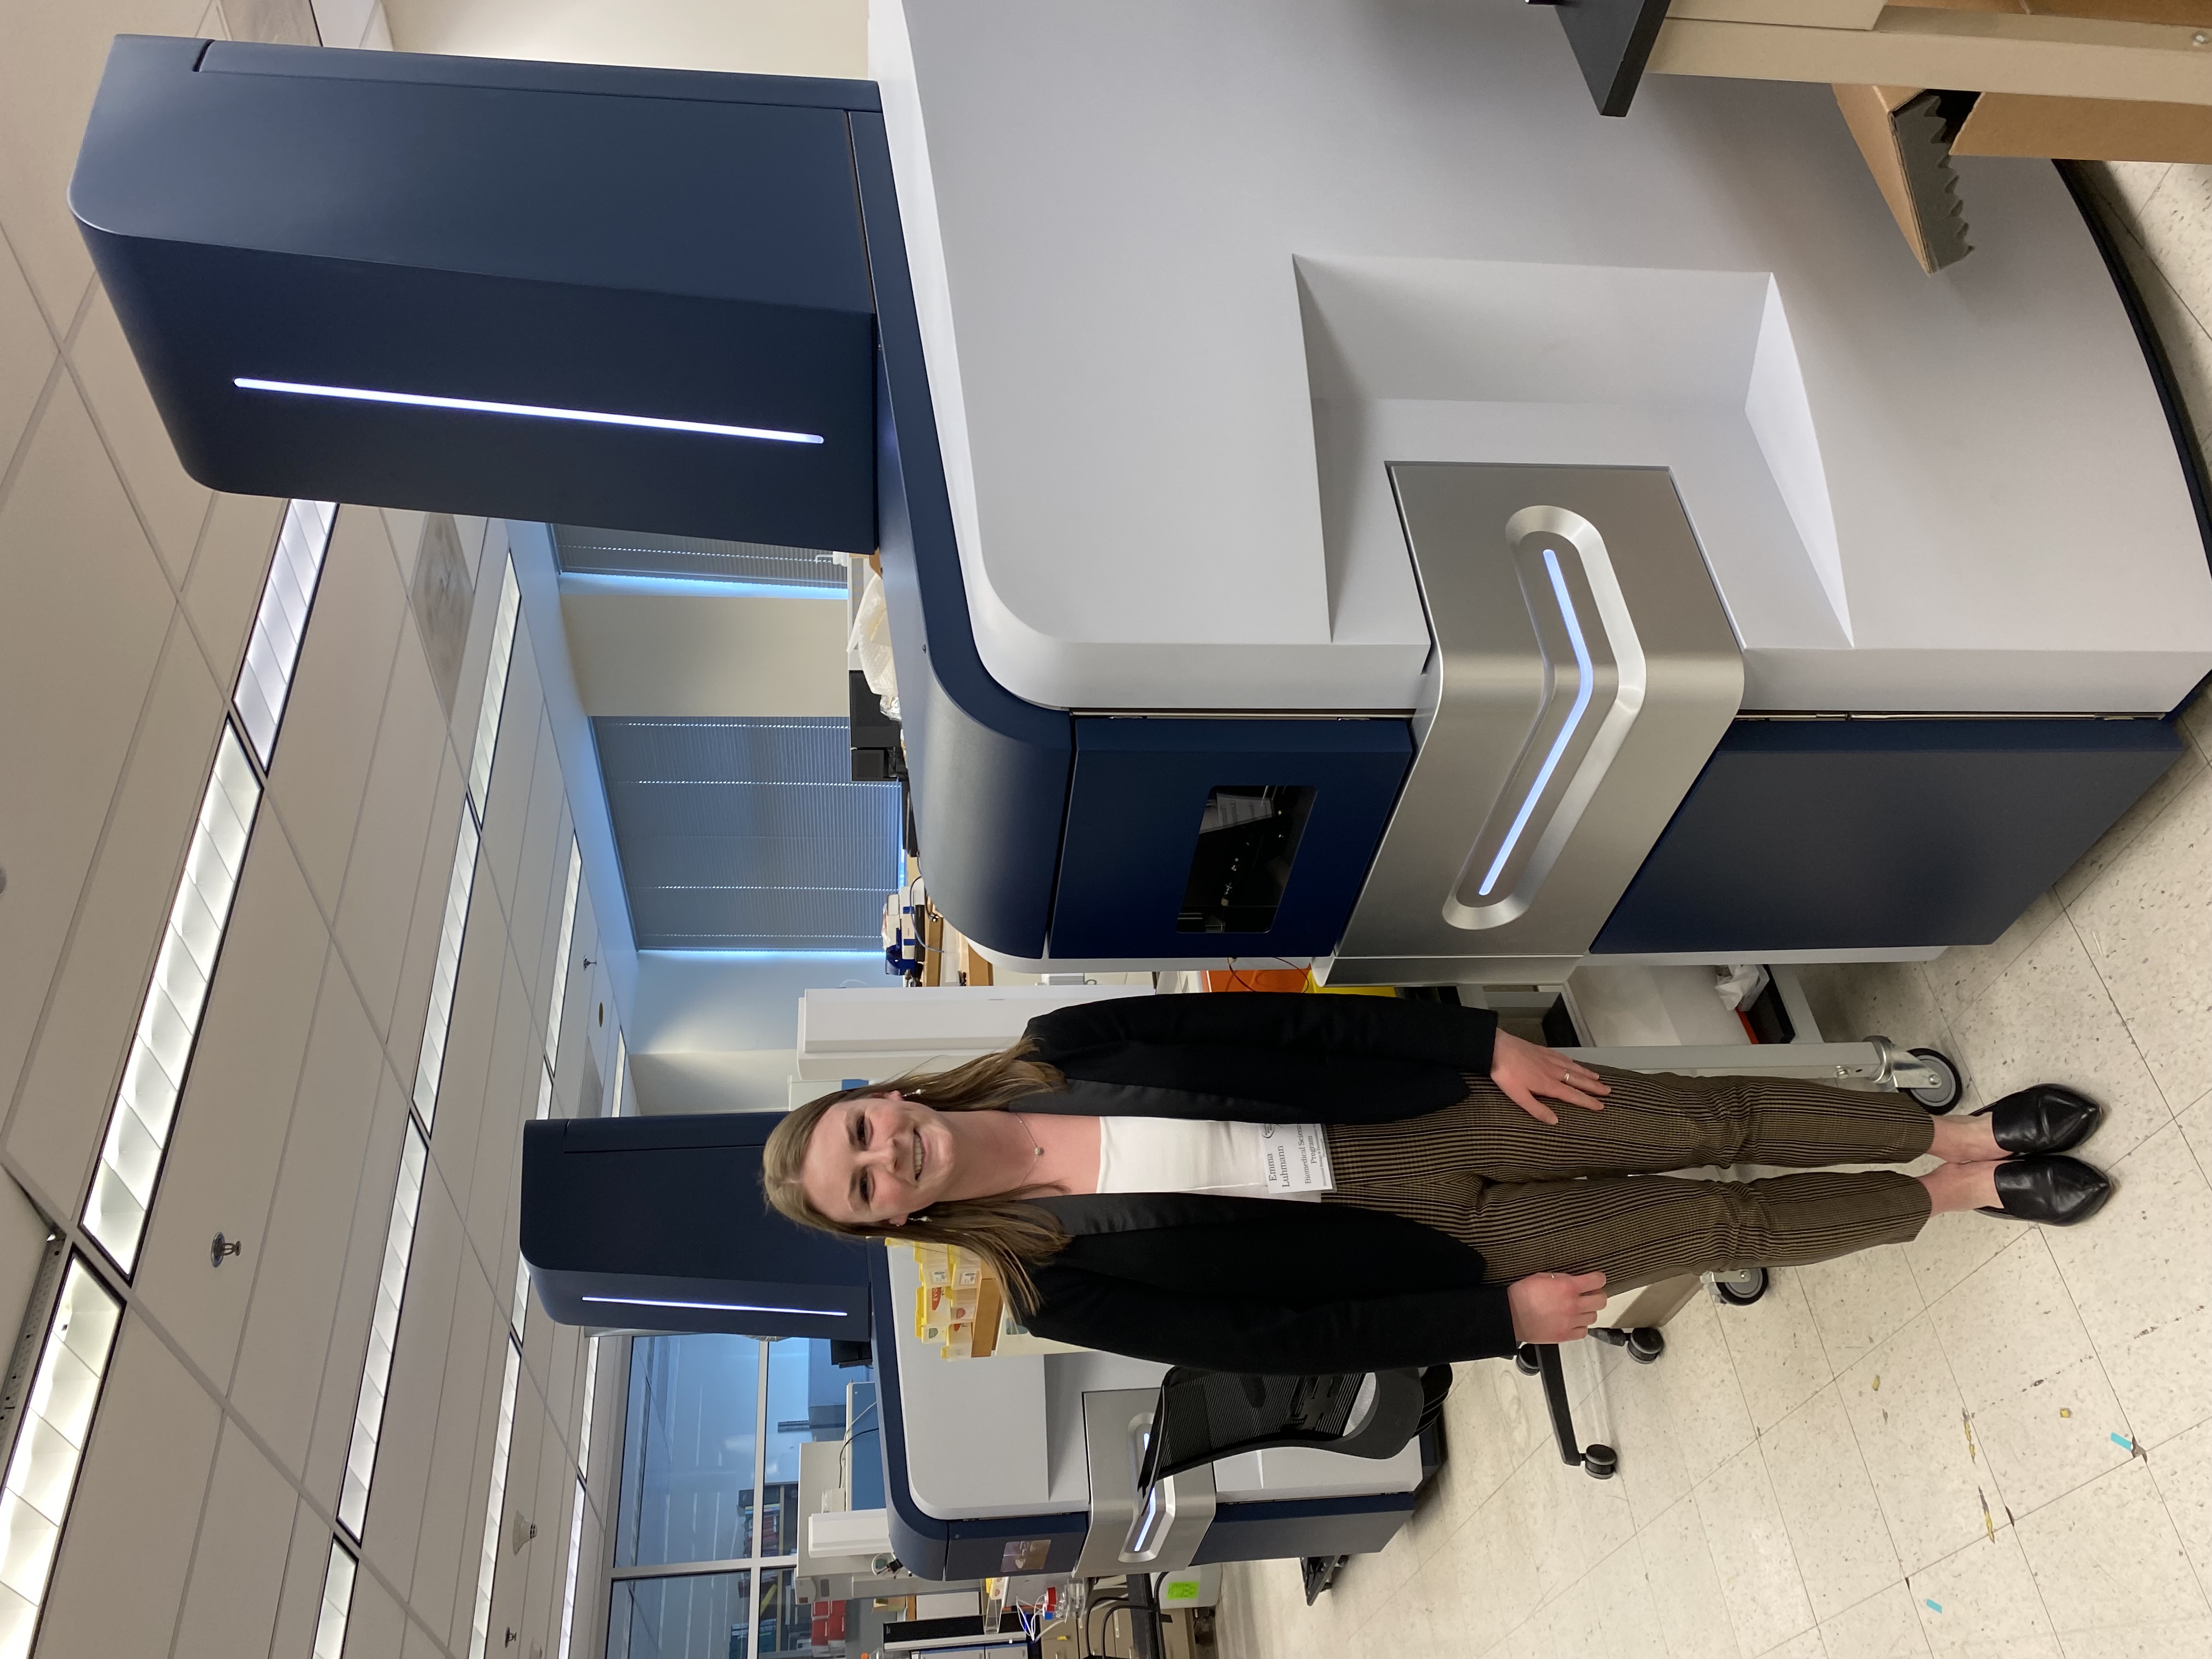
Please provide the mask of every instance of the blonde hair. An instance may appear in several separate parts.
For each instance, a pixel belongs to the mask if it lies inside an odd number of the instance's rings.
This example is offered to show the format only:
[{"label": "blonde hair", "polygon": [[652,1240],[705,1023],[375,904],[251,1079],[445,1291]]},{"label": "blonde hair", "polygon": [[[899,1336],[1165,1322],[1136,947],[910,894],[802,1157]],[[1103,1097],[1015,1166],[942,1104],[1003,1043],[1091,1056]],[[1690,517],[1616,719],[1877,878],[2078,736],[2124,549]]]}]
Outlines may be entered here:
[{"label": "blonde hair", "polygon": [[940,1072],[911,1073],[892,1079],[842,1090],[794,1109],[772,1131],[763,1150],[762,1182],[766,1200],[778,1212],[801,1224],[847,1237],[949,1244],[974,1252],[988,1262],[1019,1313],[1034,1312],[1036,1298],[1029,1266],[1047,1261],[1066,1243],[1066,1235],[1048,1212],[1012,1194],[956,1201],[939,1200],[900,1226],[848,1224],[824,1216],[813,1206],[801,1186],[801,1169],[815,1128],[830,1109],[847,1101],[896,1091],[905,1098],[940,1111],[1002,1110],[1022,1098],[1063,1088],[1066,1078],[1057,1068],[1028,1057],[1033,1047],[1026,1039],[1012,1047]]}]

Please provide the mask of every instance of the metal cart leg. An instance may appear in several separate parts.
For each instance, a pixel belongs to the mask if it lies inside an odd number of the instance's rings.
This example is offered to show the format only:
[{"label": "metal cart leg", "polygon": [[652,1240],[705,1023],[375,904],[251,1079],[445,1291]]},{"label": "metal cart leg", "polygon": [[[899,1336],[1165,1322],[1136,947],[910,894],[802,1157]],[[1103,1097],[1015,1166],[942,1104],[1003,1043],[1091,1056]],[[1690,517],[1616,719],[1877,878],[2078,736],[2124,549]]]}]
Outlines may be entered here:
[{"label": "metal cart leg", "polygon": [[1618,1470],[1618,1455],[1612,1447],[1596,1443],[1583,1447],[1577,1440],[1565,1388],[1559,1349],[1556,1345],[1523,1345],[1517,1352],[1515,1363],[1525,1373],[1540,1376],[1559,1455],[1566,1465],[1582,1467],[1593,1479],[1612,1479]]}]

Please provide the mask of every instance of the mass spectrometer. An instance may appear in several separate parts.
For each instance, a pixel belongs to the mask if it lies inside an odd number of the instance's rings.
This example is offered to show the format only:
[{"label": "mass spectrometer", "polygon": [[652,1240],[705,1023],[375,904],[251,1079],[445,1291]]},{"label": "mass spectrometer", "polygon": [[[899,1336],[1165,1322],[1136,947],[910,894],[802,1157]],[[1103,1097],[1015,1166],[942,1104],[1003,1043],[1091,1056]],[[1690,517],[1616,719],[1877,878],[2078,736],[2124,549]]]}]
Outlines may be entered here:
[{"label": "mass spectrometer", "polygon": [[1309,960],[1339,982],[1553,981],[1578,962],[1918,956],[1994,937],[2180,752],[2170,715],[2212,664],[2212,591],[2193,448],[2119,270],[2064,175],[2045,162],[1970,158],[1978,256],[1932,278],[1900,247],[1832,98],[1814,86],[1656,80],[1623,121],[1596,116],[1553,21],[1504,0],[1379,8],[1361,0],[1140,0],[1106,9],[973,0],[877,0],[868,82],[809,81],[125,39],[111,57],[71,192],[100,270],[185,465],[216,487],[881,554],[919,846],[938,908],[1000,960],[1062,967]]}]

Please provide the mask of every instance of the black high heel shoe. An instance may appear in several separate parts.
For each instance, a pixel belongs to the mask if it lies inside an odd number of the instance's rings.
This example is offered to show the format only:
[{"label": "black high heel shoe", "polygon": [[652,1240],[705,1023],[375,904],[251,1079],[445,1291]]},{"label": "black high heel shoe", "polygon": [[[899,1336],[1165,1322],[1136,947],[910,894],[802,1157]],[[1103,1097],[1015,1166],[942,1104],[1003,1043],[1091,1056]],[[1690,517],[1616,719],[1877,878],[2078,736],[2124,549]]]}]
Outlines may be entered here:
[{"label": "black high heel shoe", "polygon": [[2105,1112],[2100,1105],[2067,1086],[2045,1083],[2018,1091],[1972,1114],[1991,1117],[1994,1136],[2000,1149],[2014,1157],[2069,1152],[2090,1136],[2101,1124]]},{"label": "black high heel shoe", "polygon": [[2114,1188],[2108,1176],[2080,1159],[2061,1155],[2035,1155],[1998,1163],[1995,1167],[1995,1182],[2001,1208],[1981,1207],[1981,1212],[2057,1226],[2073,1226],[2092,1217],[2108,1200]]}]

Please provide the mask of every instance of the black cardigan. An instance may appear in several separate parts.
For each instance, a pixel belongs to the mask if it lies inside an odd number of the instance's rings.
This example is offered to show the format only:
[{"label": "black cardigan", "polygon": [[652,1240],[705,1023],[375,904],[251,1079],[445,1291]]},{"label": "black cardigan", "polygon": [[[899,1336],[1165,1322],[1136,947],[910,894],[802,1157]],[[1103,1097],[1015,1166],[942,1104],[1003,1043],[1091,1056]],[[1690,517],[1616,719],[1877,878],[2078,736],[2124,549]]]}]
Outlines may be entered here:
[{"label": "black cardigan", "polygon": [[[1034,1273],[1041,1303],[1027,1323],[1036,1334],[1137,1358],[1223,1370],[1293,1375],[1401,1367],[1506,1355],[1515,1346],[1504,1286],[1484,1285],[1481,1255],[1445,1234],[1413,1221],[1346,1206],[1179,1194],[1086,1194],[1038,1200],[1071,1235],[1066,1247]],[[1068,1075],[1069,1090],[1022,1103],[1024,1111],[1340,1124],[1392,1121],[1427,1114],[1463,1097],[1465,1073],[1488,1074],[1496,1018],[1487,1012],[1395,999],[1302,994],[1231,994],[1128,998],[1072,1006],[1030,1022],[1026,1033],[1040,1057]]]}]

